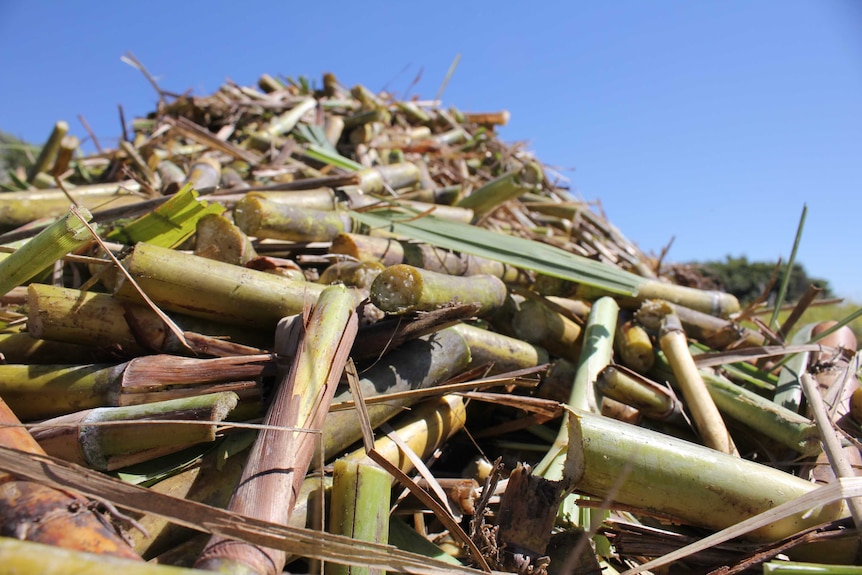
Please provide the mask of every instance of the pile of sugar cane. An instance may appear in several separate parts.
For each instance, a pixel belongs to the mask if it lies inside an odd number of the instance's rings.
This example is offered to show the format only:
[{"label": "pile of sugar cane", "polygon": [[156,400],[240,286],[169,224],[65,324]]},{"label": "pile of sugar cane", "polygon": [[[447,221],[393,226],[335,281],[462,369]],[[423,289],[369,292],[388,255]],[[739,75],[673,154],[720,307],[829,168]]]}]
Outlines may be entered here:
[{"label": "pile of sugar cane", "polygon": [[611,572],[681,561],[696,572],[784,555],[852,563],[855,558],[857,506],[841,500],[861,488],[848,478],[859,458],[853,394],[855,341],[847,328],[802,326],[789,341],[794,315],[778,329],[759,320],[729,294],[675,285],[660,275],[660,262],[646,256],[588,203],[570,196],[561,178],[522,147],[504,144],[495,133],[509,113],[467,113],[434,101],[404,101],[357,86],[349,90],[327,73],[321,83],[261,76],[257,89],[227,84],[208,97],[161,93],[157,111],[133,122],[117,148],[82,157],[66,123],[60,121],[29,170],[14,174],[0,201],[0,291],[3,295],[0,379],[0,552],[22,570],[117,569],[112,562],[82,552],[122,557],[124,573],[160,571],[140,560],[225,572],[274,573],[289,570],[436,572]]}]

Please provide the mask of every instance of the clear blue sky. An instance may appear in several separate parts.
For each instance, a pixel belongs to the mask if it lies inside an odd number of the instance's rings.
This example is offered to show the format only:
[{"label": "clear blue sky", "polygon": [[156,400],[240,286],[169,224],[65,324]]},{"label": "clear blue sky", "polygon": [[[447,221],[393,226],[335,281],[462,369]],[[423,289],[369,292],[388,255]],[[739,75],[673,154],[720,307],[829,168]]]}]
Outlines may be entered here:
[{"label": "clear blue sky", "polygon": [[[253,85],[261,72],[316,78],[330,70],[346,83],[433,98],[456,53],[463,57],[444,95],[444,102],[468,111],[509,109],[513,119],[500,133],[506,141],[524,140],[544,163],[567,169],[574,192],[585,200],[600,200],[611,222],[646,251],[657,253],[675,236],[669,259],[676,261],[723,259],[727,254],[765,261],[788,257],[803,204],[810,208],[798,258],[811,275],[828,279],[840,294],[862,301],[861,238],[862,188],[862,0],[704,0],[493,2],[288,2],[161,1],[131,2],[0,0],[0,128],[36,143],[44,140],[56,120],[67,119],[76,135],[86,136],[76,116],[82,113],[104,144],[114,145],[120,132],[116,105],[123,104],[128,118],[153,110],[157,98],[141,75],[119,59],[131,50],[169,90],[210,94],[227,79]],[[421,70],[421,81],[411,89],[410,83]]]}]

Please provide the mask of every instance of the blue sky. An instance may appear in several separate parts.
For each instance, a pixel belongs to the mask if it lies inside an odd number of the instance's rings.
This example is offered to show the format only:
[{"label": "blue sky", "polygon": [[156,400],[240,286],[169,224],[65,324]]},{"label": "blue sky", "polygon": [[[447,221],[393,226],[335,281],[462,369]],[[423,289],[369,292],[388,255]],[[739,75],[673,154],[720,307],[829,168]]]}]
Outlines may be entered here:
[{"label": "blue sky", "polygon": [[318,77],[330,70],[344,83],[433,98],[456,54],[462,59],[443,96],[444,103],[469,111],[509,109],[513,119],[500,133],[506,141],[525,141],[541,161],[566,170],[574,192],[584,200],[599,200],[610,221],[645,251],[657,253],[674,237],[670,261],[721,259],[728,255],[766,261],[789,255],[803,203],[809,208],[798,259],[811,275],[828,279],[839,294],[862,301],[862,267],[859,256],[862,172],[862,2],[855,0],[705,0],[494,2],[267,2],[173,1],[125,2],[0,0],[0,128],[36,143],[45,140],[55,120],[66,119],[77,136],[87,135],[76,118],[82,113],[104,145],[114,145],[120,132],[117,105],[122,103],[128,119],[153,110],[157,97],[140,74],[119,60],[131,50],[169,90],[210,94],[227,79],[253,85],[260,74]]}]

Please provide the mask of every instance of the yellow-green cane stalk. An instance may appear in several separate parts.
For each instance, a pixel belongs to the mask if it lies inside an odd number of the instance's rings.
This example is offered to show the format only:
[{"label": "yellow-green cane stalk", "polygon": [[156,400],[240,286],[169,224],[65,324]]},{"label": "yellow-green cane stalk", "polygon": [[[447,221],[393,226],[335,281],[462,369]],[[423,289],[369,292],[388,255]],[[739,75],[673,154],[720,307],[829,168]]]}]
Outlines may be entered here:
[{"label": "yellow-green cane stalk", "polygon": [[0,261],[0,295],[6,295],[12,288],[22,285],[36,276],[64,256],[92,240],[86,223],[92,218],[86,208],[67,214],[41,232],[10,255]]},{"label": "yellow-green cane stalk", "polygon": [[[167,327],[162,319],[147,306],[118,299],[110,295],[42,284],[31,284],[28,288],[28,331],[32,337],[59,342],[89,346],[95,351],[110,349],[121,355],[130,356],[156,352],[187,355],[190,351]],[[193,332],[220,338],[227,338],[232,342],[270,349],[272,345],[271,334],[180,314],[174,314],[172,318],[186,333]],[[191,341],[191,345],[197,353],[206,354],[207,350]],[[86,357],[78,356],[77,362]],[[61,361],[56,358],[51,364]]]},{"label": "yellow-green cane stalk", "polygon": [[360,261],[379,262],[386,266],[404,263],[404,249],[402,244],[395,239],[349,233],[341,233],[334,238],[330,249],[330,253],[348,255]]},{"label": "yellow-green cane stalk", "polygon": [[738,452],[719,412],[693,360],[683,328],[676,314],[670,313],[663,317],[659,339],[661,348],[667,358],[693,419],[695,426],[706,445],[724,453],[738,455]]},{"label": "yellow-green cane stalk", "polygon": [[107,209],[141,202],[146,198],[138,194],[141,185],[133,180],[116,183],[81,186],[68,191],[68,195],[62,190],[57,188],[19,192],[9,192],[0,194],[0,229],[22,226],[40,218],[61,216],[68,211],[71,197],[77,205],[88,210]]},{"label": "yellow-green cane stalk", "polygon": [[620,362],[639,373],[646,373],[652,367],[655,355],[651,339],[644,327],[632,320],[621,323],[618,327],[617,334],[615,341],[615,346],[620,356]]},{"label": "yellow-green cane stalk", "polygon": [[351,222],[349,216],[338,211],[326,211],[298,208],[289,205],[270,202],[252,191],[237,203],[234,209],[234,220],[241,230],[248,235],[260,238],[307,242],[322,241],[332,241],[338,234],[350,231]]},{"label": "yellow-green cane stalk", "polygon": [[451,328],[465,338],[470,349],[471,360],[469,368],[490,365],[488,375],[503,373],[541,365],[548,362],[548,353],[542,348],[522,340],[467,324],[461,323]]},{"label": "yellow-green cane stalk", "polygon": [[775,560],[763,564],[763,575],[862,575],[862,566],[856,565],[847,565],[807,562],[779,561]]},{"label": "yellow-green cane stalk", "polygon": [[[569,442],[567,448],[577,462],[576,491],[602,499],[611,496],[615,502],[641,509],[657,511],[675,517],[685,524],[713,529],[723,529],[771,508],[804,495],[818,488],[815,484],[770,467],[719,452],[712,449],[608,418],[573,409],[567,423],[576,439]],[[847,508],[839,502],[799,513],[752,532],[749,537],[757,541],[772,541],[792,535],[805,528],[848,516]]]},{"label": "yellow-green cane stalk", "polygon": [[498,278],[488,275],[464,277],[450,276],[402,264],[389,267],[376,278],[371,287],[371,302],[385,312],[401,314],[413,311],[430,311],[455,303],[479,303],[479,315],[490,313],[503,305],[507,292],[505,284]]},{"label": "yellow-green cane stalk", "polygon": [[360,179],[359,186],[366,194],[387,194],[389,189],[394,190],[399,190],[417,185],[420,181],[421,173],[417,166],[409,162],[386,165],[360,170],[357,175]]},{"label": "yellow-green cane stalk", "polygon": [[8,363],[17,364],[72,364],[76,362],[110,362],[116,357],[106,350],[97,350],[83,345],[46,340],[37,338],[26,332],[12,332],[8,333],[0,333],[0,353]]},{"label": "yellow-green cane stalk", "polygon": [[511,319],[511,324],[515,335],[519,338],[547,349],[550,353],[576,362],[580,352],[580,343],[582,328],[578,323],[548,306],[540,300],[529,299],[520,304]]},{"label": "yellow-green cane stalk", "polygon": [[[248,269],[143,243],[137,245],[132,253],[122,262],[142,290],[161,308],[224,323],[272,329],[282,317],[300,313],[305,306],[315,301],[325,287],[314,283],[286,279],[272,274]],[[141,298],[129,283],[121,279],[114,293],[119,298],[138,302]]]},{"label": "yellow-green cane stalk", "polygon": [[0,365],[0,394],[22,420],[45,419],[97,407],[133,405],[222,391],[247,391],[255,388],[257,379],[272,371],[272,355],[266,354],[255,356],[238,356],[209,359],[196,359],[165,355],[143,356],[121,364],[57,365]]},{"label": "yellow-green cane stalk", "polygon": [[[812,421],[801,415],[734,383],[725,377],[709,369],[700,369],[700,375],[707,387],[710,396],[719,410],[726,416],[742,423],[761,434],[805,456],[813,456],[821,451],[816,427]],[[656,364],[651,372],[656,379],[667,380],[676,384],[676,379],[664,354],[658,354]]]},{"label": "yellow-green cane stalk", "polygon": [[317,282],[326,285],[334,283],[342,283],[346,285],[368,290],[378,274],[385,270],[385,266],[378,262],[346,261],[341,261],[332,264],[325,269]]},{"label": "yellow-green cane stalk", "polygon": [[207,214],[197,220],[195,232],[195,255],[222,262],[241,266],[258,256],[251,241],[235,224],[221,214]]},{"label": "yellow-green cane stalk", "polygon": [[[429,388],[444,382],[466,369],[470,362],[470,349],[464,337],[453,329],[447,328],[430,335],[407,342],[384,356],[371,367],[362,373],[359,385],[364,397]],[[324,449],[328,456],[335,455],[362,437],[355,410],[330,412],[323,430]],[[375,427],[402,413],[404,409],[416,402],[417,398],[401,398],[367,406],[370,422]],[[338,403],[355,399],[348,390],[339,393],[332,403]]]},{"label": "yellow-green cane stalk", "polygon": [[63,138],[67,133],[69,129],[68,123],[64,121],[58,121],[53,128],[48,140],[42,148],[35,162],[29,169],[27,175],[27,181],[32,182],[40,172],[45,172],[49,170],[54,161],[61,144]]},{"label": "yellow-green cane stalk", "polygon": [[[231,392],[218,393],[125,407],[108,407],[82,411],[41,422],[31,433],[47,454],[98,470],[107,471],[124,467],[176,452],[194,444],[215,441],[217,426],[237,405],[238,396]],[[176,423],[183,420],[197,422],[210,421],[210,425]],[[161,425],[157,420],[173,420]],[[148,426],[147,421],[157,421]]]},{"label": "yellow-green cane stalk", "polygon": [[258,132],[253,135],[252,142],[256,148],[266,150],[275,139],[290,132],[297,124],[306,113],[315,108],[317,101],[313,98],[306,98],[300,102],[290,110],[272,120],[268,125]]},{"label": "yellow-green cane stalk", "polygon": [[663,420],[673,417],[681,418],[683,409],[679,401],[666,389],[640,375],[627,370],[618,366],[609,365],[601,371],[597,380],[597,389],[605,396],[635,408],[646,417]]},{"label": "yellow-green cane stalk", "polygon": [[[358,540],[384,543],[388,542],[391,477],[387,472],[375,465],[364,464],[346,459],[338,459],[334,465],[331,499],[329,532],[344,535]],[[362,567],[331,563],[326,563],[325,575],[382,575],[383,571]]]},{"label": "yellow-green cane stalk", "polygon": [[[596,381],[600,373],[610,362],[613,352],[613,344],[619,308],[615,300],[606,296],[594,303],[586,324],[575,376],[568,402],[568,407],[600,413],[600,402],[596,392]],[[567,414],[552,447],[535,467],[534,474],[550,481],[557,481],[563,479],[570,433]],[[599,515],[593,515],[589,509],[578,511],[574,498],[570,497],[564,500],[560,512],[561,516],[580,525],[589,526]],[[577,515],[581,516],[575,521]]]}]

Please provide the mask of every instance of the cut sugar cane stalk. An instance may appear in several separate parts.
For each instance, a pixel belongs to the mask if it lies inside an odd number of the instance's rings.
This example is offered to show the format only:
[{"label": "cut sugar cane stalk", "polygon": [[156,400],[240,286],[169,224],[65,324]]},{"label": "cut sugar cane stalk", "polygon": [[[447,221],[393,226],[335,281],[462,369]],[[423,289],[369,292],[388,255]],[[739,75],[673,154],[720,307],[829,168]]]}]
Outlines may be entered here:
[{"label": "cut sugar cane stalk", "polygon": [[668,390],[636,373],[619,366],[610,365],[601,371],[597,380],[597,388],[604,395],[635,408],[647,417],[663,420],[673,417],[682,418],[682,406]]},{"label": "cut sugar cane stalk", "polygon": [[[148,306],[127,302],[102,293],[89,292],[41,284],[30,284],[28,291],[28,330],[32,337],[61,342],[73,343],[111,350],[122,355],[136,355],[158,352],[186,355],[189,351],[168,328],[163,320]],[[192,332],[224,338],[229,338],[231,342],[245,343],[260,347],[271,347],[271,337],[261,336],[254,331],[185,315],[174,314],[172,318],[186,333]],[[194,351],[202,356],[208,353],[206,349],[197,345],[195,340],[187,338]]]},{"label": "cut sugar cane stalk", "polygon": [[[813,422],[801,415],[732,382],[725,377],[707,369],[699,369],[700,374],[716,406],[725,416],[745,424],[752,429],[805,456],[814,456],[821,452],[816,427]],[[657,379],[677,382],[665,355],[658,354],[656,364],[652,371]]]},{"label": "cut sugar cane stalk", "polygon": [[[430,335],[407,342],[384,356],[371,367],[364,371],[358,385],[366,397],[430,388],[455,376],[466,368],[470,361],[470,350],[464,338],[452,329],[445,329]],[[334,456],[361,438],[361,431],[356,423],[356,413],[352,410],[329,413],[323,432],[324,449],[328,457]],[[399,414],[417,400],[416,398],[402,398],[370,406],[367,410],[373,426],[377,426]],[[336,395],[334,403],[355,399],[348,390]]]},{"label": "cut sugar cane stalk", "polygon": [[[345,459],[338,459],[334,465],[330,515],[330,532],[351,537],[357,540],[388,543],[390,495],[391,489],[391,476],[377,466],[359,463]],[[383,571],[327,562],[325,571],[326,575],[382,575]]]},{"label": "cut sugar cane stalk", "polygon": [[118,365],[104,364],[76,365],[0,365],[0,396],[4,397],[21,419],[28,420],[49,418],[91,408],[139,404],[215,392],[248,390],[255,387],[255,380],[267,372],[273,356],[266,354],[261,356],[243,356],[209,359],[195,359],[172,356],[144,356]]},{"label": "cut sugar cane stalk", "polygon": [[[584,336],[576,371],[568,402],[568,407],[600,413],[600,403],[596,393],[596,381],[600,373],[609,363],[613,354],[613,344],[619,310],[618,304],[610,297],[599,298],[592,307],[584,331]],[[553,445],[535,468],[535,475],[550,481],[559,481],[563,479],[568,456],[569,442],[571,438],[568,420],[570,415],[566,414]],[[586,528],[592,528],[594,520],[598,520],[601,513],[595,513],[588,509],[578,510],[574,497],[569,497],[563,500],[560,511],[562,517]]]},{"label": "cut sugar cane stalk", "polygon": [[[714,529],[723,529],[771,508],[800,497],[816,489],[815,484],[770,467],[717,452],[711,449],[608,418],[580,411],[572,411],[569,421],[578,440],[569,445],[569,450],[576,450],[578,463],[576,491],[604,499],[621,476],[625,477],[613,499],[617,502],[647,510],[659,510],[688,524]],[[748,537],[756,541],[773,541],[793,534],[804,528],[848,516],[847,508],[839,502],[796,514],[750,533]]]},{"label": "cut sugar cane stalk", "polygon": [[[215,441],[218,422],[222,421],[237,404],[238,396],[231,391],[127,407],[98,408],[43,421],[31,432],[34,438],[48,454],[102,471],[113,470],[175,452],[197,443]],[[172,420],[171,423],[159,424],[158,420]],[[182,423],[183,420],[210,424]],[[158,423],[146,425],[154,420]]]},{"label": "cut sugar cane stalk", "polygon": [[542,347],[554,354],[572,361],[577,361],[580,351],[580,343],[582,331],[582,327],[567,316],[553,309],[542,301],[537,299],[528,299],[522,303],[514,314],[511,321],[513,331],[516,336],[525,341]]},{"label": "cut sugar cane stalk", "polygon": [[469,367],[477,367],[490,364],[488,375],[498,374],[541,365],[548,362],[548,353],[544,349],[521,340],[468,324],[461,323],[450,328],[464,337],[470,349],[471,361]]},{"label": "cut sugar cane stalk", "polygon": [[67,254],[89,242],[91,238],[85,224],[91,217],[87,210],[81,209],[74,213],[70,212],[48,227],[13,253],[0,261],[0,296],[4,295],[13,288],[23,284],[33,278]]},{"label": "cut sugar cane stalk", "polygon": [[28,171],[27,176],[27,181],[32,183],[41,172],[47,172],[54,162],[63,138],[69,130],[69,126],[67,122],[61,120],[56,123],[46,143],[42,148],[35,162]]},{"label": "cut sugar cane stalk", "polygon": [[322,241],[332,241],[338,234],[350,231],[350,218],[339,211],[328,211],[300,208],[289,205],[272,202],[252,192],[247,195],[236,204],[234,211],[234,219],[239,228],[246,234],[260,238],[307,242]]},{"label": "cut sugar cane stalk", "polygon": [[736,448],[720,414],[692,358],[686,337],[678,317],[673,313],[668,313],[662,320],[659,340],[661,348],[667,358],[676,379],[680,387],[697,429],[706,445],[724,453],[738,455]]},{"label": "cut sugar cane stalk", "polygon": [[[301,312],[304,306],[315,301],[325,287],[314,283],[290,280],[273,275],[142,243],[136,246],[132,254],[124,260],[124,264],[141,288],[156,304],[165,309],[226,323],[272,329],[281,318]],[[114,294],[125,300],[140,301],[140,297],[128,282],[121,280]]]},{"label": "cut sugar cane stalk", "polygon": [[[260,433],[250,454],[248,464],[231,500],[230,510],[283,525],[287,524],[319,437],[308,431],[319,430],[325,417],[357,331],[357,322],[352,295],[342,286],[330,286],[323,291],[306,322],[299,318],[283,321],[282,326],[291,325],[290,332],[281,334],[289,340],[276,343],[277,350],[293,357],[290,371],[281,383],[265,420],[265,424],[296,429],[304,427],[303,431],[266,429]],[[244,572],[274,575],[282,571],[287,557],[284,552],[217,537],[210,540],[198,561],[197,566],[210,570],[240,569]]]},{"label": "cut sugar cane stalk", "polygon": [[68,191],[68,195],[58,188],[20,192],[11,192],[0,194],[0,229],[21,226],[40,218],[61,216],[69,210],[69,196],[81,207],[91,210],[104,207],[115,207],[140,202],[145,198],[138,194],[141,185],[134,181],[125,181],[116,183],[86,185]]},{"label": "cut sugar cane stalk", "polygon": [[425,270],[404,264],[391,266],[377,276],[371,287],[371,302],[384,311],[400,314],[416,311],[429,311],[457,303],[476,303],[480,305],[478,315],[490,313],[503,305],[507,292],[505,284],[498,278],[488,275],[458,277]]}]

